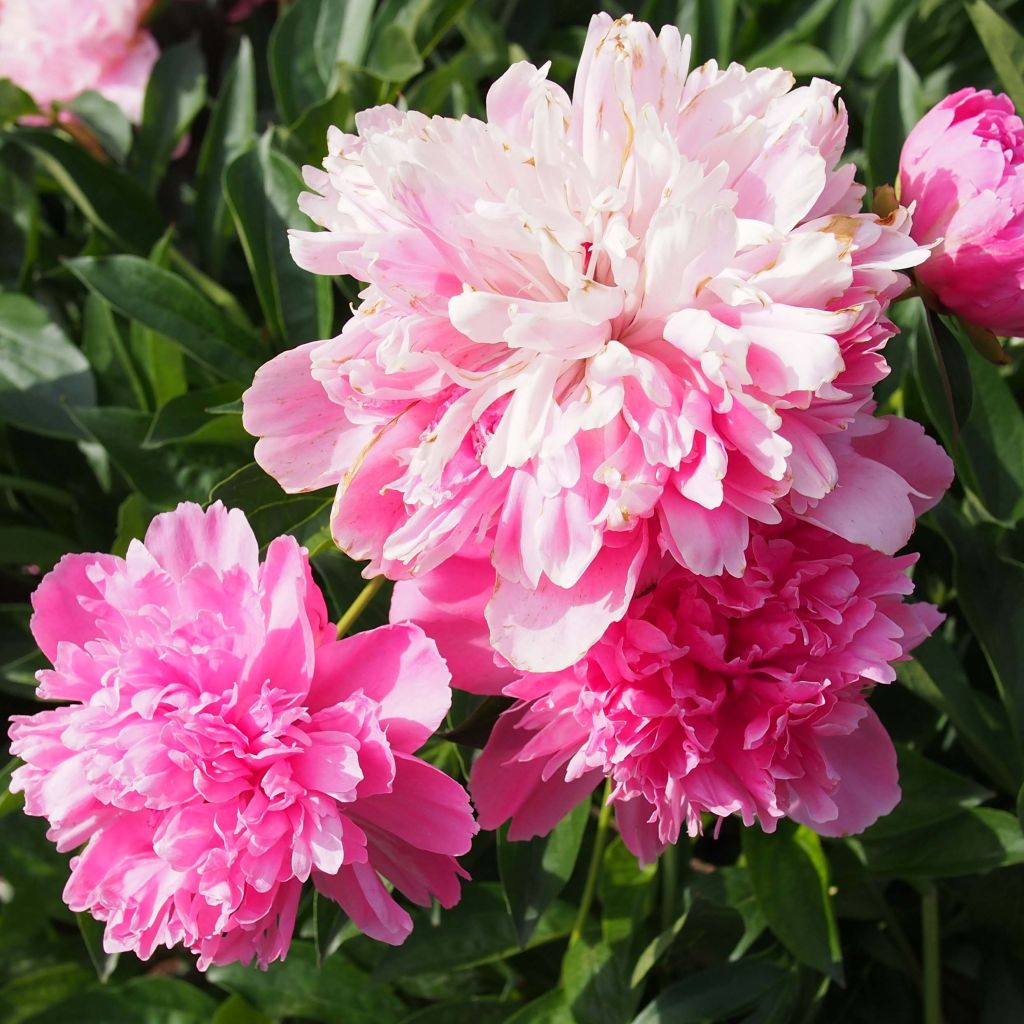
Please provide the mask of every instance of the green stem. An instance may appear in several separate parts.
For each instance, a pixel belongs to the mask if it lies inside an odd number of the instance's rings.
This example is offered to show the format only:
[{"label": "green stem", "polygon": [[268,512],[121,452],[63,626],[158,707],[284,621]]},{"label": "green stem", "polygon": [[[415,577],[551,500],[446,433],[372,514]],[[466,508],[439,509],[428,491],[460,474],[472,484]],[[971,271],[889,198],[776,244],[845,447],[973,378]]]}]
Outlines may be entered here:
[{"label": "green stem", "polygon": [[921,905],[922,940],[924,1024],[942,1024],[943,1020],[941,1006],[941,965],[939,912],[937,891],[934,885],[930,884],[922,890]]},{"label": "green stem", "polygon": [[368,606],[385,581],[385,576],[377,576],[369,581],[339,620],[337,627],[337,638],[341,639],[347,634]]},{"label": "green stem", "polygon": [[573,946],[581,937],[594,897],[600,874],[611,816],[611,780],[608,780],[603,794],[593,849],[579,909],[569,940],[569,947]]}]

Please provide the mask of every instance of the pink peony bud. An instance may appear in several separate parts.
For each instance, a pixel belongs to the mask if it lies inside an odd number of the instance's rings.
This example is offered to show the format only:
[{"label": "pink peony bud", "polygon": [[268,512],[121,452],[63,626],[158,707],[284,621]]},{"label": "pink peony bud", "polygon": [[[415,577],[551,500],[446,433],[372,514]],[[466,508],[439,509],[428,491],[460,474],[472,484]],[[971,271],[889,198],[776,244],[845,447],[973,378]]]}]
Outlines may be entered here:
[{"label": "pink peony bud", "polygon": [[413,754],[437,727],[450,706],[449,674],[434,644],[417,626],[393,625],[337,641],[305,552],[292,537],[277,537],[260,563],[257,542],[243,514],[216,503],[206,512],[189,503],[154,519],[143,543],[133,542],[124,559],[104,554],[68,554],[33,595],[32,633],[55,668],[39,672],[39,697],[70,703],[12,720],[12,751],[26,762],[14,773],[11,789],[25,792],[27,813],[49,819],[49,836],[62,851],[79,847],[63,897],[71,908],[106,922],[104,948],[149,957],[157,946],[182,943],[199,955],[199,966],[256,958],[262,966],[287,954],[303,883],[311,877],[319,892],[337,901],[364,933],[391,944],[403,942],[412,920],[383,885],[382,874],[414,903],[452,905],[459,900],[462,871],[453,857],[467,852],[477,828],[463,787]]},{"label": "pink peony bud", "polygon": [[930,258],[916,270],[917,277],[945,307],[972,323],[1004,336],[1024,336],[1024,126],[1008,96],[966,88],[946,98],[921,119],[909,135],[902,150],[900,172],[901,201],[905,204],[916,203],[911,235],[922,244],[938,243]]}]

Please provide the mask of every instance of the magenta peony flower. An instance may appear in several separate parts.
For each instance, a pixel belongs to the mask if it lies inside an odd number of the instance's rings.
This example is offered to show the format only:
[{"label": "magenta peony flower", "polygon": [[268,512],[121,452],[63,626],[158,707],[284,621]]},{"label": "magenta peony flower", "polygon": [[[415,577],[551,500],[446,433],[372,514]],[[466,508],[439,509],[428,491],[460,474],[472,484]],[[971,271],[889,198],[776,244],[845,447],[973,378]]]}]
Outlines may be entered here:
[{"label": "magenta peony flower", "polygon": [[31,95],[40,108],[46,109],[55,102],[68,103],[83,92],[94,89],[121,108],[132,123],[140,122],[146,85],[159,53],[155,40],[140,24],[154,0],[0,0],[0,78],[8,78]]},{"label": "magenta peony flower", "polygon": [[[507,694],[517,701],[500,719],[473,769],[470,787],[482,827],[492,829],[509,820],[512,840],[544,834],[605,778],[610,778],[619,827],[630,850],[647,863],[684,832],[699,833],[702,814],[738,815],[770,832],[785,815],[830,836],[859,832],[895,806],[900,794],[892,742],[866,701],[868,688],[895,678],[891,663],[901,659],[943,619],[932,605],[904,603],[914,586],[906,573],[917,557],[884,555],[789,515],[776,525],[754,524],[742,576],[703,577],[662,555],[651,558],[627,612],[575,665],[557,672],[523,674],[498,661],[487,665],[469,630],[485,636],[483,609],[489,593],[486,551],[477,547],[419,580],[396,583],[392,616],[417,621],[436,639],[454,674],[454,684],[470,691]],[[880,418],[871,454],[897,450],[908,464],[929,451],[917,424]],[[920,511],[934,503],[949,482],[948,472],[935,491],[918,499]]]},{"label": "magenta peony flower", "polygon": [[71,704],[12,720],[12,751],[27,762],[14,773],[11,789],[25,792],[27,813],[46,817],[59,850],[79,848],[64,895],[69,906],[106,922],[105,947],[109,952],[133,950],[145,960],[158,945],[184,944],[199,954],[199,967],[256,957],[262,966],[287,954],[303,881],[311,877],[319,892],[337,901],[364,932],[387,943],[401,943],[411,929],[411,919],[383,887],[382,874],[415,903],[454,905],[464,873],[453,857],[468,851],[476,826],[463,788],[413,753],[437,727],[450,705],[449,674],[433,643],[414,626],[394,625],[337,641],[304,551],[291,536],[276,538],[261,565],[256,542],[243,513],[215,504],[205,512],[192,503],[155,518],[143,543],[133,542],[125,559],[103,554],[68,554],[34,592],[32,631],[55,669],[39,672],[39,696]]},{"label": "magenta peony flower", "polygon": [[[879,351],[894,331],[883,310],[907,283],[897,272],[927,255],[910,238],[906,210],[884,220],[859,212],[862,189],[840,160],[848,123],[835,86],[820,80],[799,89],[788,71],[707,64],[687,74],[690,44],[675,31],[599,14],[592,20],[571,99],[530,64],[516,64],[489,90],[487,123],[374,108],[357,117],[358,137],[331,130],[324,172],[307,167],[302,208],[327,231],[292,233],[292,254],[305,269],[366,280],[362,303],[339,337],[286,352],[262,369],[244,400],[259,463],[290,492],[338,484],[332,531],[340,547],[397,580],[430,570],[475,540],[486,539],[497,578],[488,613],[493,644],[512,662],[527,670],[558,669],[574,662],[627,608],[651,544],[698,574],[743,576],[751,522],[775,523],[787,506],[806,511],[829,494],[838,505],[833,522],[877,521],[866,462],[858,468],[862,486],[837,490],[839,455],[857,461],[842,432],[887,370]],[[906,542],[913,519],[892,514],[883,533],[853,537],[890,552]]]},{"label": "magenta peony flower", "polygon": [[920,281],[952,312],[999,335],[1024,336],[1024,126],[1008,96],[965,88],[943,100],[920,120],[908,137],[901,153],[900,184],[902,202],[915,202],[913,237],[923,244],[939,243],[928,260],[916,272]]}]

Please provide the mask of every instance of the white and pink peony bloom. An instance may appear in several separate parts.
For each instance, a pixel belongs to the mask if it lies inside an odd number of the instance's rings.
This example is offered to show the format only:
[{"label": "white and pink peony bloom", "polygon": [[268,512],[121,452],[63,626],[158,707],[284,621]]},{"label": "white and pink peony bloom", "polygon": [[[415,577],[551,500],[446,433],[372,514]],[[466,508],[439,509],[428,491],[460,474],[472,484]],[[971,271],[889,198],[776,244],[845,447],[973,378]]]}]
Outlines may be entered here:
[{"label": "white and pink peony bloom", "polygon": [[70,703],[12,721],[12,751],[26,762],[14,773],[11,789],[25,792],[27,813],[45,817],[60,851],[78,848],[64,896],[69,906],[106,922],[104,945],[109,952],[132,950],[147,959],[157,946],[182,943],[199,954],[199,965],[257,959],[262,966],[287,954],[304,881],[338,902],[364,932],[387,943],[401,943],[411,929],[411,916],[390,896],[381,875],[415,903],[457,903],[464,873],[453,858],[468,851],[476,827],[465,791],[455,781],[413,754],[441,722],[450,704],[449,674],[433,643],[416,626],[394,625],[337,641],[303,548],[291,537],[276,538],[260,564],[257,542],[243,514],[216,504],[205,512],[189,503],[154,519],[143,543],[133,542],[124,559],[104,554],[68,554],[34,592],[33,635],[55,667],[39,673],[39,697]]},{"label": "white and pink peony bloom", "polygon": [[[667,555],[651,554],[629,609],[576,664],[558,672],[522,673],[487,651],[484,612],[492,577],[483,545],[469,549],[423,578],[396,583],[391,617],[419,623],[436,640],[453,673],[453,685],[477,693],[503,693],[516,701],[499,719],[472,771],[470,788],[482,827],[492,829],[510,820],[509,838],[524,839],[546,833],[574,806],[608,777],[620,830],[629,849],[648,863],[684,832],[699,833],[703,815],[738,815],[770,832],[785,815],[830,836],[858,833],[894,807],[900,796],[893,744],[866,700],[868,689],[895,679],[891,663],[902,659],[943,620],[932,605],[904,601],[914,588],[907,571],[917,557],[885,555],[788,514],[778,525],[754,524],[742,574],[710,577],[689,571]],[[916,498],[919,513],[934,504],[950,481],[949,459],[935,456],[919,425],[880,417],[860,437],[866,454],[890,460],[895,467],[933,460],[927,491]]]},{"label": "white and pink peony bloom", "polygon": [[[307,168],[302,208],[326,231],[292,233],[292,253],[300,265],[319,274],[348,274],[369,284],[340,337],[290,350],[261,369],[245,399],[245,427],[258,437],[256,460],[290,492],[338,485],[332,528],[339,547],[397,580],[430,571],[471,542],[485,542],[494,568],[494,594],[487,611],[493,645],[523,670],[560,669],[578,659],[627,608],[651,546],[698,575],[744,575],[751,523],[776,524],[785,509],[809,516],[824,498],[833,503],[827,528],[891,553],[908,540],[914,517],[886,508],[881,530],[858,528],[880,519],[871,481],[874,464],[860,459],[844,432],[887,370],[879,351],[895,331],[884,310],[907,283],[898,272],[928,255],[911,238],[905,209],[884,220],[863,212],[852,165],[839,165],[848,123],[835,86],[820,79],[797,89],[788,71],[708,64],[688,72],[690,42],[674,30],[601,15],[592,20],[571,99],[537,67],[517,63],[490,89],[487,120],[435,118],[382,106],[359,114],[357,137],[332,129],[323,171]],[[879,483],[903,511],[913,486],[886,478]],[[857,486],[843,487],[845,472],[857,474]]]},{"label": "white and pink peony bloom", "polygon": [[141,25],[154,0],[0,0],[0,78],[8,78],[28,93],[44,111],[56,103],[68,103],[87,90],[95,90],[122,109],[131,122],[140,122],[146,86],[159,52],[155,39]]}]

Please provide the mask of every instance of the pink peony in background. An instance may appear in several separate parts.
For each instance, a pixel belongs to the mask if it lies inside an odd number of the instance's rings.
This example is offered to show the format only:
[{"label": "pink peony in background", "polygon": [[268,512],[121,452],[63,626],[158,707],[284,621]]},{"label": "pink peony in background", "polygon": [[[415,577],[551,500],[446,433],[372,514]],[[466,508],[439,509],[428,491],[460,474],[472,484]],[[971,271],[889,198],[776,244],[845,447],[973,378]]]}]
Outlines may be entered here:
[{"label": "pink peony in background", "polygon": [[55,668],[39,673],[39,697],[70,703],[12,720],[12,752],[24,760],[10,787],[25,794],[26,812],[49,819],[49,836],[63,852],[79,848],[64,895],[69,906],[106,922],[104,948],[149,957],[157,946],[181,943],[199,954],[199,966],[256,959],[263,966],[287,953],[303,882],[311,878],[320,892],[337,901],[364,932],[387,943],[402,942],[412,921],[384,887],[382,875],[415,903],[454,905],[464,873],[453,858],[468,851],[476,827],[464,789],[413,754],[437,727],[450,706],[449,674],[432,641],[414,626],[393,625],[337,641],[304,551],[291,536],[275,539],[260,564],[257,542],[242,512],[215,504],[206,512],[188,503],[154,519],[143,543],[133,542],[124,559],[104,554],[67,554],[34,593],[33,635]]},{"label": "pink peony in background", "polygon": [[147,81],[159,54],[155,39],[140,25],[154,0],[0,0],[0,78],[8,78],[28,93],[44,111],[56,102],[68,103],[85,91],[95,90],[122,109],[131,122],[139,123]]},{"label": "pink peony in background", "polygon": [[[424,578],[396,583],[391,617],[419,622],[437,641],[453,672],[453,685],[475,692],[503,693],[517,700],[500,718],[472,772],[470,788],[482,827],[490,830],[509,820],[512,840],[544,834],[605,778],[610,778],[619,827],[628,848],[648,863],[668,844],[701,831],[701,814],[736,815],[769,831],[786,815],[828,836],[859,832],[894,807],[900,797],[893,744],[866,701],[867,689],[896,678],[890,663],[902,659],[942,621],[933,605],[905,603],[914,586],[906,572],[917,559],[912,554],[893,558],[789,515],[777,525],[754,525],[743,575],[702,576],[661,555],[650,558],[628,610],[576,664],[562,671],[524,674],[485,654],[483,609],[490,589],[485,548],[470,549]],[[931,507],[951,480],[950,461],[908,420],[877,419],[868,452],[897,447],[905,464],[931,462],[931,489],[917,497],[916,512]]]},{"label": "pink peony in background", "polygon": [[969,321],[1001,335],[1024,336],[1024,126],[1008,96],[966,88],[946,98],[921,119],[909,135],[902,149],[900,171],[901,201],[916,203],[912,235],[923,244],[938,243],[929,259],[915,273],[945,307]]},{"label": "pink peony in background", "polygon": [[[576,661],[628,607],[649,552],[664,552],[694,574],[744,576],[751,523],[774,524],[787,511],[812,518],[824,499],[832,508],[817,520],[844,537],[892,553],[910,537],[912,486],[861,457],[845,431],[887,369],[879,351],[895,331],[884,310],[907,283],[897,271],[924,260],[902,208],[884,221],[863,212],[852,165],[839,165],[848,125],[834,85],[820,80],[796,89],[789,71],[708,64],[688,72],[690,42],[675,30],[599,15],[592,20],[571,99],[539,68],[517,63],[489,90],[486,123],[376,107],[357,116],[358,136],[332,130],[323,171],[307,167],[302,207],[324,231],[292,233],[292,255],[307,270],[368,281],[360,306],[339,337],[286,352],[260,370],[244,402],[258,462],[290,492],[338,485],[332,528],[338,545],[397,580],[430,571],[472,542],[487,547],[495,576],[487,614],[493,646],[523,670],[558,670]],[[877,490],[894,499],[880,517]]]}]

